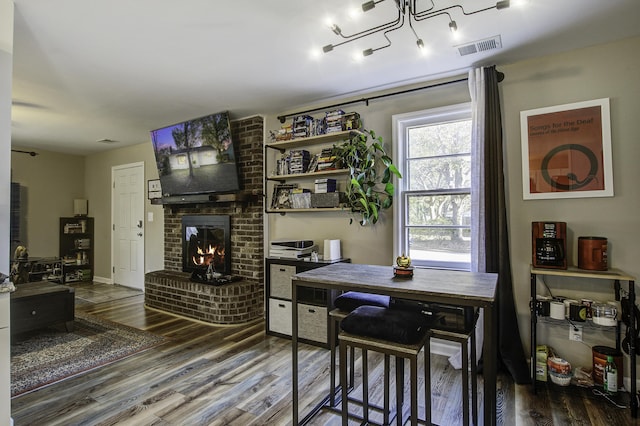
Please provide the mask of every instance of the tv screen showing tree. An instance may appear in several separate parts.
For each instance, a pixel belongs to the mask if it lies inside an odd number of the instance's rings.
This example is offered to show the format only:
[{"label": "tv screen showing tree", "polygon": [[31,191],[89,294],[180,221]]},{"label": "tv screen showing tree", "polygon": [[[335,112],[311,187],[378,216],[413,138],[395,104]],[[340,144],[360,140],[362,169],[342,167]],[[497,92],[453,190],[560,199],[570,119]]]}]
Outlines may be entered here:
[{"label": "tv screen showing tree", "polygon": [[210,193],[226,193],[238,191],[240,187],[236,159],[232,139],[228,112],[220,112],[158,129],[150,132],[158,170],[163,196]]}]

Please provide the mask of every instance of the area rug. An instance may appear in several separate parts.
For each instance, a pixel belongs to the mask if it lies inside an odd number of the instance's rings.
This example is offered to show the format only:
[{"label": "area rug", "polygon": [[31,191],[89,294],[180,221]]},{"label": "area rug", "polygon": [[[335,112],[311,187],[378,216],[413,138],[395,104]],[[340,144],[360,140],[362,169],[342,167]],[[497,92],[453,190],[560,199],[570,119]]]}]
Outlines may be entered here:
[{"label": "area rug", "polygon": [[62,327],[51,327],[25,334],[12,341],[11,350],[11,395],[14,397],[79,374],[114,362],[158,345],[166,341],[164,337],[89,315],[76,313],[74,332],[68,332]]}]

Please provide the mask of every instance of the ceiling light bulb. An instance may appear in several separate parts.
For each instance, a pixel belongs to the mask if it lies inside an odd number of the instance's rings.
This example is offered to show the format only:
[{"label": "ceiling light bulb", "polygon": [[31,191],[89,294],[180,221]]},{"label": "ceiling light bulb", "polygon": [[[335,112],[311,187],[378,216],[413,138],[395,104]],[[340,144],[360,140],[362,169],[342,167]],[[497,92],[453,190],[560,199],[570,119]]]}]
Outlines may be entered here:
[{"label": "ceiling light bulb", "polygon": [[422,39],[418,39],[416,43],[419,49],[423,49],[424,47],[424,43]]},{"label": "ceiling light bulb", "polygon": [[363,50],[362,54],[364,57],[372,55],[374,53],[373,49],[370,48],[368,49]]},{"label": "ceiling light bulb", "polygon": [[455,21],[451,21],[449,24],[449,29],[450,27],[451,32],[456,32],[457,30],[457,25]]},{"label": "ceiling light bulb", "polygon": [[362,11],[365,12],[366,12],[374,8],[375,8],[375,2],[373,1],[368,1],[362,4]]},{"label": "ceiling light bulb", "polygon": [[341,31],[340,27],[336,24],[334,24],[331,26],[331,30],[337,35],[341,35]]},{"label": "ceiling light bulb", "polygon": [[334,46],[331,44],[327,45],[325,45],[322,49],[324,53],[327,53],[333,50]]}]

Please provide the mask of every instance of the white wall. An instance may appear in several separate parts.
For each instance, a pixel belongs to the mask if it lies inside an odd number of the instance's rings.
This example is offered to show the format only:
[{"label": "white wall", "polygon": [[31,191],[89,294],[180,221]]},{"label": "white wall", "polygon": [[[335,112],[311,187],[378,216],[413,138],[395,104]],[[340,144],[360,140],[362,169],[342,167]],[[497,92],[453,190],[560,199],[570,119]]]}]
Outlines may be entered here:
[{"label": "white wall", "polygon": [[[638,75],[640,56],[632,53],[640,51],[640,37],[499,67],[507,76],[501,84],[503,104],[509,208],[510,237],[515,295],[522,337],[529,348],[529,265],[531,261],[531,221],[566,221],[568,229],[568,251],[570,264],[577,265],[577,240],[579,236],[595,235],[609,238],[609,265],[640,278],[640,250],[637,245],[640,238],[640,193],[637,186],[640,181],[640,145],[638,141],[638,114],[640,110],[640,79]],[[600,98],[610,98],[614,185],[614,197],[549,200],[522,200],[521,153],[519,111]],[[591,365],[590,348],[585,344],[567,341],[568,329],[557,330],[541,328],[540,342],[550,344],[569,360],[581,365]],[[598,300],[612,300],[611,283],[585,280],[551,280],[551,284],[557,283],[555,294],[590,298]],[[591,345],[601,343],[585,334],[586,344]],[[537,292],[545,294],[540,284]],[[567,285],[568,290],[559,287]],[[613,346],[611,338],[608,345]]]},{"label": "white wall", "polygon": [[[29,256],[38,257],[55,257],[59,255],[59,218],[73,216],[73,199],[88,198],[84,190],[85,182],[85,157],[37,150],[39,155],[35,156],[15,152],[11,152],[11,180],[20,184],[21,188],[21,213],[22,219],[21,239],[20,243],[26,246],[29,251]],[[31,150],[30,148],[13,146],[12,148]]]}]

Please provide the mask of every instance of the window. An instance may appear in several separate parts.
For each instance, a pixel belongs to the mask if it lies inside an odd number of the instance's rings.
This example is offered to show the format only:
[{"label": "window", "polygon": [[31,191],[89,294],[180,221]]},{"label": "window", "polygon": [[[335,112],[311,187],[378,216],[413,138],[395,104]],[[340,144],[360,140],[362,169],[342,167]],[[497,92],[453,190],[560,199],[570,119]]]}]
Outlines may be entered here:
[{"label": "window", "polygon": [[404,253],[411,257],[413,266],[434,267],[470,270],[471,260],[471,103],[457,105],[393,116],[395,158],[403,177],[398,182],[394,204],[395,246],[399,254]]}]

